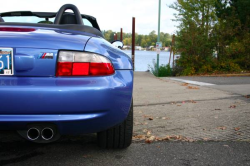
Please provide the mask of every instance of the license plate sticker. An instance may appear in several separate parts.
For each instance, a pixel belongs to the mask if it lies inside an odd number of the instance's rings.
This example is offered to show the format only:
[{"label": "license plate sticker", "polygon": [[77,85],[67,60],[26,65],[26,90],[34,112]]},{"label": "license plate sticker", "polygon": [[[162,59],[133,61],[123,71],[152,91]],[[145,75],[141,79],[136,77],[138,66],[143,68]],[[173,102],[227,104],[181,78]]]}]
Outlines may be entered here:
[{"label": "license plate sticker", "polygon": [[13,75],[13,49],[11,48],[0,48],[0,75]]}]

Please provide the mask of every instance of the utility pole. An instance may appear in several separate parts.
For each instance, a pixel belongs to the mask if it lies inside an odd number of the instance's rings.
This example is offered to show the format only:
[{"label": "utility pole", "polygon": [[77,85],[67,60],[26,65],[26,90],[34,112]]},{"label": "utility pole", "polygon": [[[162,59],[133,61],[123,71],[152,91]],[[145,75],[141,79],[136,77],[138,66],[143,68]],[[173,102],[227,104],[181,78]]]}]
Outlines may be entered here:
[{"label": "utility pole", "polygon": [[[158,35],[157,42],[160,42],[160,24],[161,18],[160,20],[161,16],[161,0],[159,0],[159,6],[158,21]],[[157,73],[159,70],[159,56],[160,52],[158,52],[157,55]]]},{"label": "utility pole", "polygon": [[135,17],[133,17],[132,20],[132,58],[133,66],[133,70],[135,70]]}]

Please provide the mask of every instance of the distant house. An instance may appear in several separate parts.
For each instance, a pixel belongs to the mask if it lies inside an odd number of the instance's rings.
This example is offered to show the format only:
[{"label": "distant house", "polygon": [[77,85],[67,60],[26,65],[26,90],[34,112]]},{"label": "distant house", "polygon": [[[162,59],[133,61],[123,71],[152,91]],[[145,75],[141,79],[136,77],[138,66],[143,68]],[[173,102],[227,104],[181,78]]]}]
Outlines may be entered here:
[{"label": "distant house", "polygon": [[165,46],[164,51],[170,51],[170,47],[166,47]]},{"label": "distant house", "polygon": [[142,50],[142,47],[140,46],[135,46],[135,50]]},{"label": "distant house", "polygon": [[131,49],[131,46],[125,45],[123,47],[124,50],[128,50]]},{"label": "distant house", "polygon": [[151,46],[146,49],[148,50],[152,50],[152,51],[156,50],[155,46]]}]

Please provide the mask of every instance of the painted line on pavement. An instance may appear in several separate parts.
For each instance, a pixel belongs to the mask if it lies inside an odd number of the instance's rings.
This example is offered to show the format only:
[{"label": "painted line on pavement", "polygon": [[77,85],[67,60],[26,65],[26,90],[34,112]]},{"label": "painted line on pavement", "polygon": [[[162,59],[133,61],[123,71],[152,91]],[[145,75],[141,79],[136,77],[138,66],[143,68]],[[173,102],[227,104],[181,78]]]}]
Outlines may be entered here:
[{"label": "painted line on pavement", "polygon": [[212,86],[216,84],[213,84],[209,83],[194,81],[181,79],[171,78],[169,79],[177,81],[191,84],[201,86]]}]

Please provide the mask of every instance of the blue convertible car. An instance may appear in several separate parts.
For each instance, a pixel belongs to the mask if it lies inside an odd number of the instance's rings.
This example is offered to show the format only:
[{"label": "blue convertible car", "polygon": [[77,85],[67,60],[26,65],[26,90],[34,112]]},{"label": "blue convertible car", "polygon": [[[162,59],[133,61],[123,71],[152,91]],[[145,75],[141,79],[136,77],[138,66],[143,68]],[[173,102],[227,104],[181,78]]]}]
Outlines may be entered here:
[{"label": "blue convertible car", "polygon": [[[125,148],[131,145],[133,125],[133,70],[131,59],[116,46],[122,46],[122,42],[116,41],[112,44],[108,42],[104,39],[97,22],[95,18],[91,16],[81,14],[76,6],[68,4],[61,7],[57,13],[35,12],[25,11],[0,13],[0,130],[16,130],[21,136],[30,141],[38,143],[47,143],[55,141],[59,139],[61,135],[78,134],[97,133],[98,141],[99,146],[105,148]],[[69,9],[74,12],[65,12]]]}]

